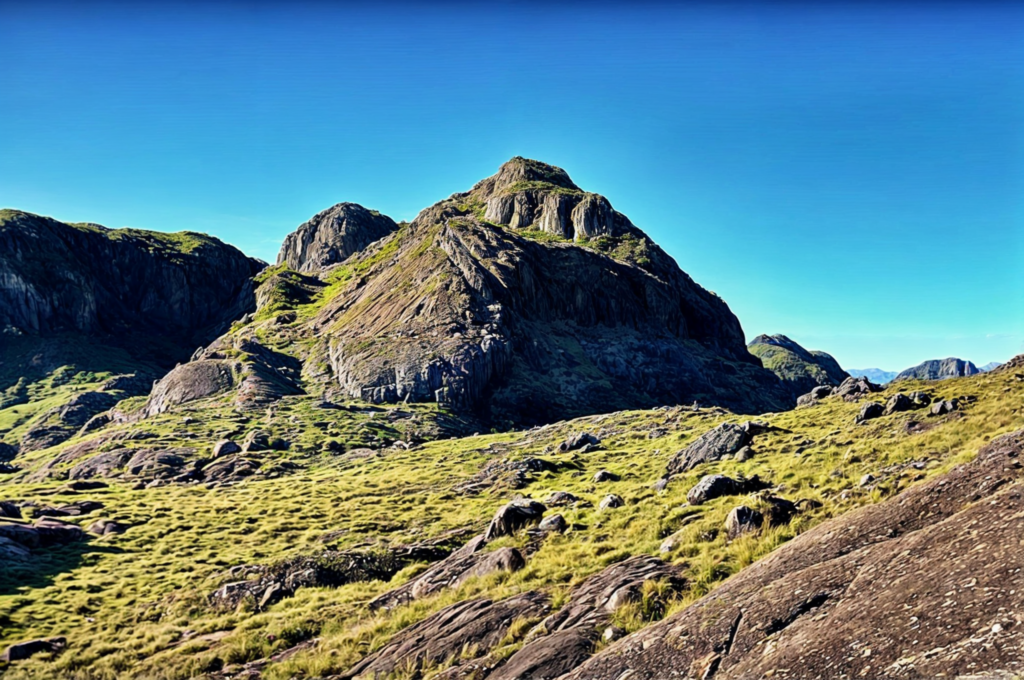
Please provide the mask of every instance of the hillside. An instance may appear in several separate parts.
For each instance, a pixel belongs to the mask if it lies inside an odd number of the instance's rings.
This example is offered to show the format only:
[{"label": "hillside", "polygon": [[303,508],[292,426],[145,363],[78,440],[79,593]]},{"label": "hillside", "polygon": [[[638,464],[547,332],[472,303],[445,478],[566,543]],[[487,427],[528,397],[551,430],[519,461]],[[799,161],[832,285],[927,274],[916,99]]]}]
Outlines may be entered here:
[{"label": "hillside", "polygon": [[830,354],[819,351],[809,351],[784,335],[769,335],[763,334],[758,336],[747,345],[748,350],[762,361],[763,366],[777,375],[795,398],[808,393],[817,386],[839,386],[849,375]]},{"label": "hillside", "polygon": [[[267,268],[209,237],[124,232],[16,214],[0,234],[21,249],[4,253],[3,303],[22,325],[3,336],[2,366],[12,381],[0,405],[0,645],[4,678],[276,680],[296,678],[457,680],[664,678],[666,667],[686,678],[953,677],[1011,677],[1024,671],[1020,590],[1024,408],[1024,355],[990,372],[938,381],[910,378],[881,387],[848,376],[828,354],[806,350],[785,336],[758,336],[748,350],[740,323],[721,299],[704,289],[603,197],[582,191],[562,169],[515,157],[492,176],[401,223],[349,202],[321,211],[286,239],[276,265]],[[45,251],[27,249],[42,232],[66,244],[70,275],[42,276]],[[23,303],[37,298],[54,302],[30,325]],[[202,296],[210,264],[230,273]],[[165,354],[126,341],[165,336]],[[125,258],[126,281],[102,257]],[[78,262],[78,237],[98,256]]]},{"label": "hillside", "polygon": [[246,380],[207,381],[192,389],[197,374],[230,365],[234,376],[249,373],[256,406],[286,394],[315,394],[329,400],[355,399],[371,403],[433,403],[489,428],[541,424],[567,418],[622,409],[697,402],[752,413],[788,408],[795,399],[745,348],[740,323],[721,299],[697,285],[655,244],[600,196],[580,190],[562,169],[517,157],[502,166],[496,175],[421,212],[413,222],[400,225],[352,204],[342,204],[315,217],[287,239],[278,262],[257,279],[258,312],[165,379],[148,411],[172,408],[179,394],[193,398],[245,387]]},{"label": "hillside", "polygon": [[[58,519],[105,535],[19,551],[8,541],[0,598],[5,642],[63,635],[67,648],[11,664],[6,677],[148,678],[346,676],[357,665],[385,672],[424,665],[426,677],[508,677],[519,664],[568,670],[598,652],[579,677],[618,677],[625,662],[638,671],[663,655],[641,653],[651,621],[691,621],[731,574],[727,593],[741,592],[756,574],[784,575],[825,559],[814,537],[830,530],[828,521],[940,478],[1001,434],[1023,426],[1024,383],[1013,368],[941,383],[902,383],[901,389],[925,389],[935,403],[957,398],[958,410],[933,417],[925,407],[855,423],[864,402],[828,397],[809,408],[766,416],[771,429],[753,428],[752,453],[702,461],[681,472],[678,454],[723,424],[747,420],[718,409],[673,408],[598,415],[537,429],[406,445],[410,427],[430,405],[325,409],[312,396],[287,397],[275,409],[238,413],[217,397],[136,422],[118,425],[15,460],[26,470],[3,484],[4,499],[16,501],[24,518],[77,502],[83,513]],[[461,551],[506,502],[521,495],[544,503],[547,529],[539,532],[507,512],[492,539]],[[768,484],[768,492],[727,492],[696,504],[692,487],[711,472]],[[726,519],[741,504],[767,516],[765,528],[731,538]],[[972,660],[978,670],[1009,667],[1013,654]],[[1005,553],[984,570],[994,578],[1020,562]],[[239,443],[245,451],[207,456],[221,438]],[[990,601],[977,601],[979,622],[999,615]],[[506,617],[486,634],[465,622]],[[444,617],[466,610],[456,629],[443,628]],[[922,646],[950,645],[926,631],[920,636]],[[185,463],[190,448],[207,457],[197,468]],[[798,617],[822,605],[810,594],[811,605],[794,604]],[[865,524],[870,537],[885,531],[877,518]],[[536,623],[561,611],[544,636]],[[866,398],[889,402],[896,387]],[[758,640],[741,627],[743,649]],[[897,661],[879,647],[876,663]],[[785,543],[778,557],[757,561]],[[882,600],[869,611],[888,612]]]}]

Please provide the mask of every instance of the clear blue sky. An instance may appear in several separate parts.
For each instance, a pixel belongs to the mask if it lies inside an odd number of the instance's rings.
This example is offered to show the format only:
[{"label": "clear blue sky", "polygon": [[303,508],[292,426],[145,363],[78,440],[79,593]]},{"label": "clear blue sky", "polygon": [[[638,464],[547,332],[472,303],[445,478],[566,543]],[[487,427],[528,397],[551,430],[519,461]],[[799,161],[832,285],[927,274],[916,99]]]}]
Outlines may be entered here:
[{"label": "clear blue sky", "polygon": [[646,5],[532,5],[520,3],[417,5],[79,3],[0,2],[0,205],[80,221],[172,231],[186,229],[209,232],[262,259],[273,260],[283,236],[314,213],[339,201],[356,201],[401,219],[489,174],[514,154],[564,166],[580,186],[603,194],[672,254],[697,281],[725,297],[749,335],[784,332],[807,346],[832,352],[845,366],[899,369],[928,358],[958,355],[982,363],[1024,352],[1024,9],[1011,3],[929,3]]}]

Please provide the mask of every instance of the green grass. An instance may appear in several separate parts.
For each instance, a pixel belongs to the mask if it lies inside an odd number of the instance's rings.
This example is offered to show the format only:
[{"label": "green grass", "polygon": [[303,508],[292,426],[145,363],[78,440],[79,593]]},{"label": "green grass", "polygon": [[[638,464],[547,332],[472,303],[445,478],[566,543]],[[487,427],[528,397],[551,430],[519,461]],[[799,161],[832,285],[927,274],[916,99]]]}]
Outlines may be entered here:
[{"label": "green grass", "polygon": [[[793,431],[759,437],[753,460],[712,463],[673,481],[663,495],[650,489],[673,454],[698,435],[725,420],[743,420],[726,413],[673,409],[614,413],[527,431],[428,442],[408,450],[380,446],[387,439],[411,436],[403,429],[421,426],[433,415],[421,404],[420,423],[389,415],[413,406],[385,408],[372,415],[315,409],[310,398],[288,398],[271,414],[241,414],[214,400],[125,427],[158,435],[144,444],[207,446],[226,434],[237,437],[256,426],[294,442],[289,451],[265,453],[265,468],[284,459],[298,464],[300,470],[274,479],[252,479],[232,488],[175,486],[136,490],[123,483],[73,498],[60,491],[61,483],[4,482],[2,497],[40,500],[49,504],[89,497],[107,505],[80,523],[86,524],[101,515],[133,525],[125,535],[94,540],[84,552],[49,553],[29,574],[0,580],[0,618],[5,642],[56,634],[69,636],[69,649],[54,659],[41,657],[9,667],[6,677],[118,678],[128,676],[180,678],[268,656],[316,635],[320,644],[266,669],[267,679],[312,677],[345,669],[404,627],[457,600],[473,596],[503,597],[540,588],[562,603],[573,586],[610,563],[634,554],[656,554],[663,539],[678,532],[678,546],[665,557],[678,565],[690,585],[675,598],[650,583],[641,602],[615,613],[616,622],[631,631],[692,601],[808,527],[863,504],[877,502],[969,458],[990,438],[1023,426],[1024,385],[1007,374],[984,375],[939,383],[901,383],[900,390],[927,389],[937,397],[976,395],[963,417],[926,420],[936,426],[915,435],[906,431],[908,420],[925,420],[922,412],[908,412],[854,426],[858,404],[829,399],[817,407],[767,416],[771,423]],[[333,589],[306,589],[264,611],[213,612],[202,598],[218,584],[218,575],[232,565],[275,560],[324,548],[321,537],[330,531],[334,548],[364,549],[412,542],[456,528],[479,530],[514,491],[498,488],[470,497],[452,490],[497,457],[539,456],[564,463],[561,471],[541,473],[522,492],[540,500],[554,490],[566,490],[592,502],[594,507],[561,510],[574,530],[548,539],[517,574],[493,575],[387,613],[367,611],[366,601],[413,576],[421,567],[406,568],[389,582],[356,583]],[[824,504],[787,525],[729,542],[722,531],[725,515],[744,498],[723,498],[695,508],[684,505],[686,491],[705,473],[757,475],[785,487],[779,494],[793,500],[810,497]],[[580,428],[603,436],[603,448],[585,453],[557,454],[557,443]],[[367,458],[321,453],[320,444],[329,437],[354,447],[373,442],[381,453]],[[925,469],[880,476],[882,468],[913,460],[930,460]],[[626,507],[602,513],[595,506],[608,491],[626,498]],[[598,468],[620,474],[621,481],[596,485],[589,480]],[[875,489],[861,489],[857,481],[868,472],[880,477]],[[54,454],[36,452],[22,463],[34,467]],[[524,535],[496,541],[492,546],[525,545]],[[502,649],[509,654],[519,642],[513,635]]]}]

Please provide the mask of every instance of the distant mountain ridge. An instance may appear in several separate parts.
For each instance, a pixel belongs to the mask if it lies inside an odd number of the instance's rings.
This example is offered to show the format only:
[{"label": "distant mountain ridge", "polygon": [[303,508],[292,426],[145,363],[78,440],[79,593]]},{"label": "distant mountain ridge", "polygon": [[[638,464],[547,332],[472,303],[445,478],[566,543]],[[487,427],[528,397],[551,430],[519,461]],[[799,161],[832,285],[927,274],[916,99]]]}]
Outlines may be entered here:
[{"label": "distant mountain ridge", "polygon": [[877,368],[854,369],[846,369],[851,376],[860,377],[866,377],[871,381],[878,384],[885,384],[892,381],[898,375],[898,371],[889,371]]},{"label": "distant mountain ridge", "polygon": [[929,360],[901,372],[895,377],[894,381],[910,379],[931,380],[939,380],[974,375],[981,372],[972,362],[953,357],[944,359]]}]

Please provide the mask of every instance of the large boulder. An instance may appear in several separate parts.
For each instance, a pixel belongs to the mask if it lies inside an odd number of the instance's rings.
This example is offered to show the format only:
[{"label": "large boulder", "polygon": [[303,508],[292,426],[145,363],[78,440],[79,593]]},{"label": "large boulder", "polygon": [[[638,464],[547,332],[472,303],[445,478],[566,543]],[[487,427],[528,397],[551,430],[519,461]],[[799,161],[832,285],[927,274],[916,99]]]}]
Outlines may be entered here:
[{"label": "large boulder", "polygon": [[7,663],[27,659],[36,654],[43,653],[56,653],[61,651],[66,647],[67,643],[66,638],[61,636],[31,640],[14,644],[6,648],[3,654],[3,658]]},{"label": "large boulder", "polygon": [[894,413],[911,410],[917,405],[907,396],[902,393],[897,393],[888,399],[885,406],[885,415],[890,415]]},{"label": "large boulder", "polygon": [[856,423],[862,423],[885,415],[885,406],[877,402],[868,402],[862,406],[856,418]]},{"label": "large boulder", "polygon": [[144,408],[145,415],[153,415],[162,413],[178,405],[215,395],[232,388],[235,383],[235,371],[237,363],[225,360],[200,360],[183,364],[177,367],[155,384]]},{"label": "large boulder", "polygon": [[693,487],[687,493],[687,501],[692,505],[700,505],[716,498],[753,492],[768,488],[768,484],[764,482],[756,475],[749,479],[734,479],[720,474],[706,475]]},{"label": "large boulder", "polygon": [[536,524],[540,522],[546,509],[544,505],[534,500],[524,499],[510,502],[498,510],[488,527],[484,535],[485,540],[489,541],[502,536],[509,535],[522,528],[532,524]]},{"label": "large boulder", "polygon": [[773,429],[768,424],[756,421],[749,421],[742,424],[724,423],[703,434],[684,449],[673,456],[667,467],[666,475],[670,476],[688,471],[702,464],[717,461],[727,456],[731,456],[750,444],[756,435],[762,434]]}]

